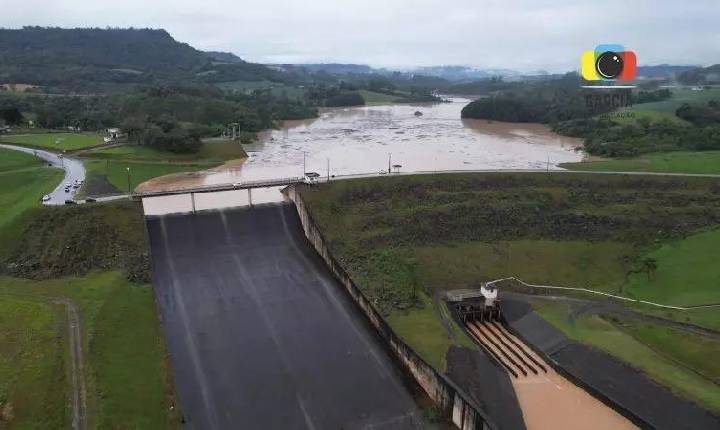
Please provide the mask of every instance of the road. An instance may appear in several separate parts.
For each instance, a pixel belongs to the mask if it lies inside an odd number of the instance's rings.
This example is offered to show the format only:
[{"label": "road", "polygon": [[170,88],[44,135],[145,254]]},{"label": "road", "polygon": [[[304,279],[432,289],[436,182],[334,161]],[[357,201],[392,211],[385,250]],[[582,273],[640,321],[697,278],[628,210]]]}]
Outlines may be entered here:
[{"label": "road", "polygon": [[329,272],[305,238],[294,206],[286,203],[194,215],[151,217],[146,219],[151,247],[153,282],[163,321],[180,404],[188,429],[405,429],[428,428],[399,371],[361,313]]},{"label": "road", "polygon": [[23,152],[37,156],[50,164],[54,167],[65,170],[65,177],[49,195],[51,200],[42,203],[46,205],[64,205],[66,200],[70,199],[74,200],[78,189],[70,188],[70,192],[65,192],[64,188],[66,184],[73,184],[75,180],[85,180],[86,172],[83,163],[78,159],[71,157],[61,157],[57,154],[45,150],[35,149],[12,145],[0,144],[0,147]]}]

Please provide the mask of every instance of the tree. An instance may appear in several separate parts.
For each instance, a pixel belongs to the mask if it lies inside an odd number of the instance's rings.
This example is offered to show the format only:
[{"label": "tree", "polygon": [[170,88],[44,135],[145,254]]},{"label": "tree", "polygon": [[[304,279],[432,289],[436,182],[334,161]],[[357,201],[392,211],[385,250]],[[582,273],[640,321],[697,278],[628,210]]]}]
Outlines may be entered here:
[{"label": "tree", "polygon": [[23,122],[23,115],[17,107],[9,107],[0,109],[0,117],[4,120],[7,125],[17,125]]},{"label": "tree", "polygon": [[643,259],[643,266],[647,274],[648,280],[650,280],[653,276],[658,267],[657,260],[653,258],[647,258]]}]

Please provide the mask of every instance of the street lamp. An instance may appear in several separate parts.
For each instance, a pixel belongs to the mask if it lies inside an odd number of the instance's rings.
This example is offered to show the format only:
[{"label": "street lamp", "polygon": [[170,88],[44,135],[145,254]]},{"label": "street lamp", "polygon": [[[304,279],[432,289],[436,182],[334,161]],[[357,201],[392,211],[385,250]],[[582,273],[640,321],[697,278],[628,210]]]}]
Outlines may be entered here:
[{"label": "street lamp", "polygon": [[131,192],[130,185],[130,167],[126,167],[127,175],[127,186],[128,194],[132,193]]}]

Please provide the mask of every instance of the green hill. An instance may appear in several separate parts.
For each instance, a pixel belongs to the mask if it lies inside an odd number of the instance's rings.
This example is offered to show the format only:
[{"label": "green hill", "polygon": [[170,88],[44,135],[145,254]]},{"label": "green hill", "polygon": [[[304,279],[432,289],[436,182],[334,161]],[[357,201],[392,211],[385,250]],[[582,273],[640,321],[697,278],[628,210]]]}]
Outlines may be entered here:
[{"label": "green hill", "polygon": [[263,65],[245,62],[234,56],[232,62],[227,62],[228,54],[224,55],[225,61],[218,65],[218,53],[207,53],[175,40],[167,31],[160,29],[115,29],[81,28],[67,29],[59,28],[25,27],[21,29],[0,29],[0,83],[20,83],[38,85],[59,89],[98,91],[103,88],[102,84],[139,84],[190,81],[212,83],[239,80],[262,80],[279,81],[285,78],[282,73],[268,68]]}]

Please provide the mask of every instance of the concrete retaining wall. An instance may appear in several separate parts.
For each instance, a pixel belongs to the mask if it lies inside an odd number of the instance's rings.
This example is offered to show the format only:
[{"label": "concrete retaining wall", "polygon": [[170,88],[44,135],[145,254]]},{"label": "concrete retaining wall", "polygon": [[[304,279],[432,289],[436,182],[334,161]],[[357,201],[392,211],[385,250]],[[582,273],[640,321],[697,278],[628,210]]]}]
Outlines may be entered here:
[{"label": "concrete retaining wall", "polygon": [[294,202],[304,230],[305,236],[325,262],[332,273],[367,317],[372,326],[386,343],[400,365],[416,382],[435,404],[438,409],[461,430],[489,430],[498,428],[476,404],[450,380],[427,363],[409,346],[394,331],[332,255],[320,231],[307,210],[297,185],[292,185],[282,191]]}]

